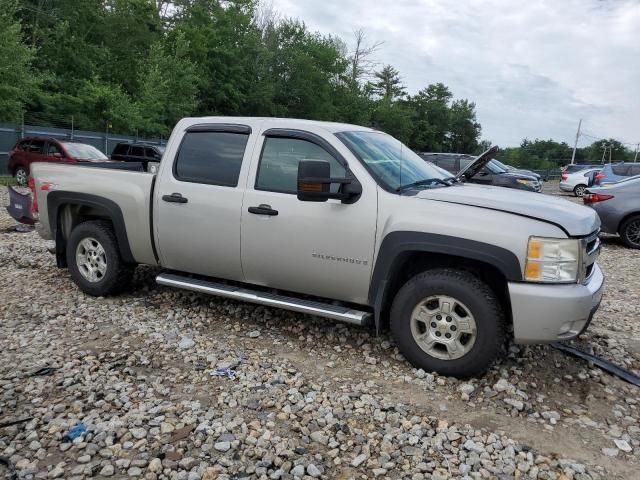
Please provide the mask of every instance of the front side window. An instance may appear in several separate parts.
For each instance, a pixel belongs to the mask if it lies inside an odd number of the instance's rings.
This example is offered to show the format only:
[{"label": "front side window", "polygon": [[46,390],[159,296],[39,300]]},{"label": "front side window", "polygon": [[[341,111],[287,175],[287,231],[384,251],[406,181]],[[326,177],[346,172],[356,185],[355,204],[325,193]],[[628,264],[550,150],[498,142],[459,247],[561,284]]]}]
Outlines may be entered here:
[{"label": "front side window", "polygon": [[48,156],[52,156],[56,154],[62,154],[61,150],[60,149],[56,144],[52,143],[48,143],[47,148],[47,154]]},{"label": "front side window", "polygon": [[[444,180],[452,175],[444,175],[443,170],[424,160],[399,141],[389,135],[380,132],[368,131],[356,131],[354,132],[343,132],[336,134],[338,137],[367,168],[377,181],[390,190],[397,190],[412,183],[430,179]],[[437,181],[434,185],[440,185]]]},{"label": "front side window", "polygon": [[[334,178],[345,178],[345,167],[323,148],[306,140],[290,138],[266,137],[256,181],[256,189],[295,194],[297,190],[297,179],[298,165],[301,160],[327,160],[330,165],[330,175]],[[331,192],[337,192],[339,185],[331,184]]]},{"label": "front side window", "polygon": [[175,162],[174,174],[177,179],[182,181],[234,187],[238,184],[239,175],[246,146],[248,139],[248,135],[238,133],[197,131],[199,132],[187,132],[184,137]]},{"label": "front side window", "polygon": [[160,157],[160,155],[152,148],[146,147],[145,150],[145,156],[148,158],[156,159]]},{"label": "front side window", "polygon": [[144,155],[144,148],[140,146],[132,146],[131,148],[130,155],[132,156],[136,156],[143,157]]}]

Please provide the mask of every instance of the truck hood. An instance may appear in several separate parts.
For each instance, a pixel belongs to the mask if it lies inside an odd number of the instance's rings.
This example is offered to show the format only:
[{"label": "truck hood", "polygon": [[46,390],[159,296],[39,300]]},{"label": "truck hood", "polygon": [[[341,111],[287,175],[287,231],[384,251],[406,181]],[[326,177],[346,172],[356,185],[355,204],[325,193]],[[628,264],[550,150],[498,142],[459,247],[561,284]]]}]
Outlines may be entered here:
[{"label": "truck hood", "polygon": [[419,191],[416,195],[419,198],[478,207],[505,212],[532,218],[556,225],[562,229],[570,236],[586,236],[600,227],[600,221],[596,213],[591,209],[563,199],[537,193],[498,187],[470,184],[462,184],[449,187],[432,188]]}]

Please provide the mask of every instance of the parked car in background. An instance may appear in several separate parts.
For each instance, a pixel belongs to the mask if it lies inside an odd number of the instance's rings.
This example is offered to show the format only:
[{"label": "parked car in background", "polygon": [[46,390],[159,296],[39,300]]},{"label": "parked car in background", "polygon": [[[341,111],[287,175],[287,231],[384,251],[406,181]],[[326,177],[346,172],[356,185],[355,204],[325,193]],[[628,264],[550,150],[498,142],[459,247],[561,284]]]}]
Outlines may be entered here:
[{"label": "parked car in background", "polygon": [[515,173],[530,176],[538,179],[538,181],[542,181],[542,176],[537,173],[530,170],[525,169],[521,169],[510,165],[505,164],[494,158],[491,162],[506,170],[511,173]]},{"label": "parked car in background", "polygon": [[561,175],[561,180],[559,186],[560,190],[567,192],[572,192],[577,197],[582,197],[586,189],[593,181],[593,174],[599,171],[599,168],[590,168],[588,169],[580,170],[570,173],[563,172]]},{"label": "parked car in background", "polygon": [[606,233],[618,234],[625,245],[631,248],[640,249],[640,176],[626,179],[613,184],[589,188],[583,197],[583,202],[594,209],[599,215],[601,222],[601,230]]},{"label": "parked car in background", "polygon": [[115,147],[111,155],[111,159],[113,160],[129,162],[140,162],[146,171],[149,162],[160,162],[165,150],[165,146],[152,145],[140,143],[118,143]]},{"label": "parked car in background", "polygon": [[60,163],[75,163],[108,162],[108,158],[99,150],[91,145],[45,137],[30,137],[19,140],[9,153],[8,170],[14,177],[19,185],[26,186],[31,164],[37,162]]},{"label": "parked car in background", "polygon": [[[518,173],[510,172],[492,159],[474,175],[466,181],[473,183],[484,184],[537,192],[541,192],[542,188],[542,183],[538,177]],[[474,157],[466,154],[442,153],[420,153],[419,155],[422,159],[430,162],[448,171],[453,175],[457,175],[460,171],[464,169],[473,161]]]},{"label": "parked car in background", "polygon": [[[429,164],[393,137],[369,128],[336,123],[276,118],[209,117],[182,119],[174,129],[158,173],[114,171],[43,164],[34,166],[33,183],[43,237],[56,240],[56,265],[69,268],[71,277],[84,292],[98,297],[124,291],[138,262],[164,267],[155,280],[161,285],[278,307],[380,329],[389,327],[401,353],[416,367],[462,378],[484,372],[503,349],[507,335],[517,343],[545,343],[574,338],[587,328],[601,300],[604,277],[596,262],[599,254],[599,219],[593,210],[550,196],[461,182]],[[474,176],[495,155],[497,147],[470,161],[460,176]]]},{"label": "parked car in background", "polygon": [[594,168],[601,167],[601,165],[589,164],[569,164],[564,166],[561,170],[562,173],[567,173],[569,174],[577,172],[583,170]]},{"label": "parked car in background", "polygon": [[633,176],[640,175],[640,163],[628,163],[620,162],[622,163],[610,164],[606,164],[602,167],[602,171],[595,176],[594,185],[600,186],[617,182]]}]

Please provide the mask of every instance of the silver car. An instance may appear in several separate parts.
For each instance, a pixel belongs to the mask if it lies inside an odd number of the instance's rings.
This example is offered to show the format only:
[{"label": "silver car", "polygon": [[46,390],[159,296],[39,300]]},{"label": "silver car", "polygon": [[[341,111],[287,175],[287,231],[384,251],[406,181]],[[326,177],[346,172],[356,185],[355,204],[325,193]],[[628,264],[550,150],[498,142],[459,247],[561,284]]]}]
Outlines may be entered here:
[{"label": "silver car", "polygon": [[609,184],[601,187],[590,187],[585,193],[583,200],[585,204],[593,208],[598,214],[602,223],[601,230],[606,233],[619,234],[624,244],[630,248],[640,249],[640,175],[613,184]]}]

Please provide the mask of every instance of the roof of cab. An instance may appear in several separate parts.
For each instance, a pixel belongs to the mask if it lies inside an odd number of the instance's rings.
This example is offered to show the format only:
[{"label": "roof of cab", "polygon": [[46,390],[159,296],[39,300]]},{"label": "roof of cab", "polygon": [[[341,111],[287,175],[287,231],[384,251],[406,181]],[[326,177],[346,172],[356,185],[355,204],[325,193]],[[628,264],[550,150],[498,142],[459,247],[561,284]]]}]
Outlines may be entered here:
[{"label": "roof of cab", "polygon": [[324,129],[329,132],[334,133],[348,131],[376,131],[376,130],[366,127],[351,124],[322,121],[284,118],[266,117],[232,117],[215,116],[211,117],[193,117],[182,119],[189,125],[200,123],[226,123],[247,125],[252,127],[265,126],[269,128],[280,128],[303,129],[308,128],[311,126]]}]

